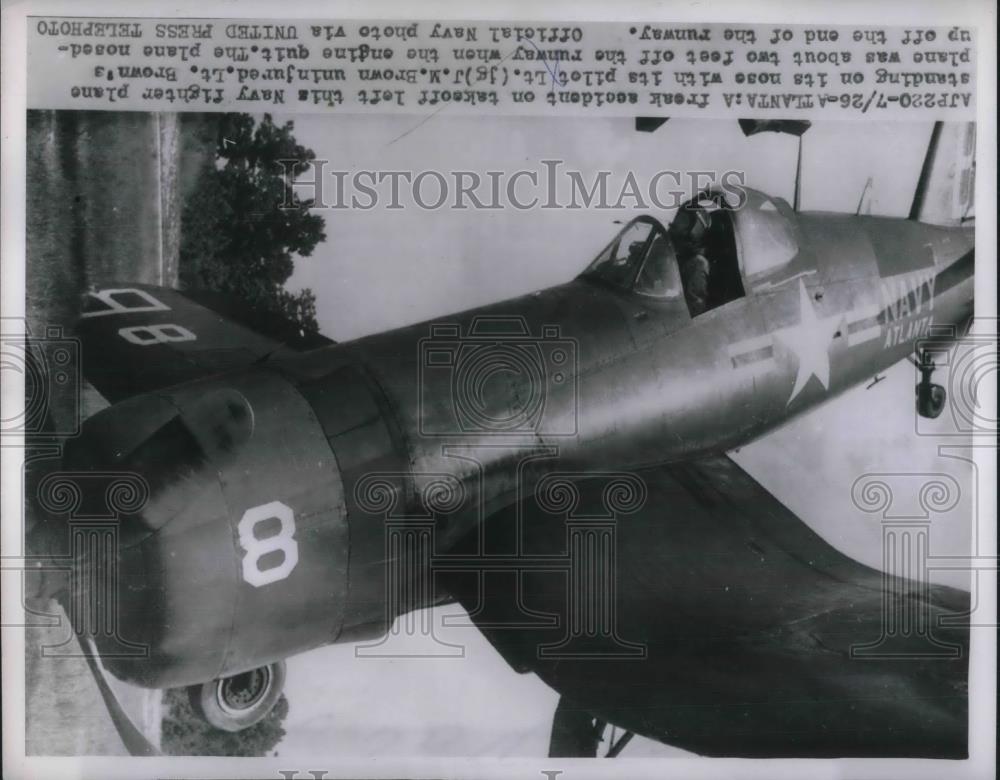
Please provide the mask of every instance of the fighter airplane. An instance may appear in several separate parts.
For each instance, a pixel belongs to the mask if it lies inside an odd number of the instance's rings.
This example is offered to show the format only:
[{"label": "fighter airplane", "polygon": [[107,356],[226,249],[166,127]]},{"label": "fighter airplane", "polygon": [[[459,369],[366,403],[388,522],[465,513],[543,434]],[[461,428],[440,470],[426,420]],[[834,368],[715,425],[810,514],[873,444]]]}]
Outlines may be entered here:
[{"label": "fighter airplane", "polygon": [[[916,411],[934,417],[946,402],[925,341],[960,336],[973,316],[972,127],[938,125],[934,131],[909,219],[803,212],[758,190],[699,192],[668,227],[652,214],[629,221],[578,277],[551,289],[345,343],[301,344],[294,334],[262,334],[260,322],[179,291],[126,284],[90,292],[78,327],[86,377],[113,405],[88,419],[41,493],[61,479],[130,478],[113,547],[87,556],[77,588],[114,614],[114,625],[88,633],[112,675],[147,688],[190,686],[194,703],[213,724],[233,731],[260,720],[280,694],[283,659],[324,644],[378,639],[406,612],[456,599],[514,669],[535,673],[562,695],[552,733],[552,755],[595,755],[605,723],[709,756],[966,756],[967,592],[882,574],[836,552],[724,454],[910,357],[920,366]],[[695,306],[683,257],[693,223],[702,225],[698,251],[708,260],[707,296]],[[886,631],[886,614],[899,607],[934,631]],[[132,751],[151,751],[128,724],[104,686],[116,722]],[[50,540],[67,536],[67,512],[50,504],[45,524]]]}]

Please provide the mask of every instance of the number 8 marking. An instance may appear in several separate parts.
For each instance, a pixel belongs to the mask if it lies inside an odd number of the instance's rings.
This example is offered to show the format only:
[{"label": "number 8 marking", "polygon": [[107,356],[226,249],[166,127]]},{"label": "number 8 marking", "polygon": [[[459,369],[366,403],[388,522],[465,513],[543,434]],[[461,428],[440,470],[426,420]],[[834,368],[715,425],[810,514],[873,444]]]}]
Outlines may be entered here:
[{"label": "number 8 marking", "polygon": [[[295,528],[293,510],[279,500],[247,509],[238,525],[239,542],[246,554],[242,561],[242,574],[245,581],[254,587],[258,587],[285,579],[295,567],[298,561],[298,546],[294,538]],[[258,524],[264,521],[278,519],[281,525],[278,533],[262,538],[256,537],[255,530]],[[264,569],[259,568],[259,561],[264,555],[278,551],[282,553],[281,564]]]},{"label": "number 8 marking", "polygon": [[118,332],[120,336],[130,343],[141,346],[146,346],[155,344],[188,341],[196,340],[197,336],[190,330],[182,326],[174,324],[150,324],[121,328]]}]

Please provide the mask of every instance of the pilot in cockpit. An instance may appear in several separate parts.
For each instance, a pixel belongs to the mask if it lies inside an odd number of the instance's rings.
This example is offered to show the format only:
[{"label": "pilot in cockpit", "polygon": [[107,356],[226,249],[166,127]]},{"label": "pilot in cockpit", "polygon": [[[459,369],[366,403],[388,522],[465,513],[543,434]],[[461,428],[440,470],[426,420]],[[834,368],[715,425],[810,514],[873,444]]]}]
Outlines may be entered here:
[{"label": "pilot in cockpit", "polygon": [[696,316],[707,310],[711,263],[706,253],[706,236],[711,226],[711,214],[704,208],[691,204],[680,209],[669,227],[669,233],[677,251],[679,264],[685,296],[692,316]]}]

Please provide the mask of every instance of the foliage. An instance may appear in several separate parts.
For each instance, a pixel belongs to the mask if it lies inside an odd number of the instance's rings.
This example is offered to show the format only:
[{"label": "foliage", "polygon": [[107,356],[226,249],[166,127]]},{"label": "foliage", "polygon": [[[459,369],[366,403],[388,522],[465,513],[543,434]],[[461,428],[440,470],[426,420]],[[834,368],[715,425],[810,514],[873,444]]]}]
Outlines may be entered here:
[{"label": "foliage", "polygon": [[[316,299],[311,289],[305,288],[297,294],[292,294],[283,289],[278,291],[276,302],[277,311],[290,320],[297,323],[316,323]],[[315,328],[308,332],[317,332]]]},{"label": "foliage", "polygon": [[186,689],[172,689],[165,692],[164,701],[165,712],[162,723],[161,746],[164,752],[171,755],[191,755],[259,757],[271,754],[286,732],[282,724],[290,709],[286,698],[283,694],[266,717],[258,724],[238,732],[227,732],[216,729],[199,717],[191,707]]},{"label": "foliage", "polygon": [[225,114],[219,118],[216,142],[216,164],[203,169],[193,192],[186,198],[182,218],[182,237],[180,253],[181,280],[184,286],[210,289],[239,297],[253,307],[291,317],[305,333],[318,333],[314,295],[308,288],[294,295],[283,287],[294,270],[294,255],[308,257],[319,242],[325,240],[323,218],[310,212],[313,200],[300,198],[293,185],[294,177],[304,171],[316,155],[295,140],[292,121],[277,126],[267,114],[259,122],[247,114]]}]

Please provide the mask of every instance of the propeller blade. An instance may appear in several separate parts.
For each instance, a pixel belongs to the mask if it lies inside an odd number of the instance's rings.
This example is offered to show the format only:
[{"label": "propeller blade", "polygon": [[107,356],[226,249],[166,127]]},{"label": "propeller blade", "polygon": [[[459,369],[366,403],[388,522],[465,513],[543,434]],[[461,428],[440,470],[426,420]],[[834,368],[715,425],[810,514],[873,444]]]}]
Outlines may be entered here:
[{"label": "propeller blade", "polygon": [[635,117],[635,130],[642,132],[653,132],[666,122],[670,118],[666,117]]},{"label": "propeller blade", "polygon": [[84,654],[88,666],[94,678],[106,707],[117,732],[130,755],[135,756],[159,756],[163,754],[156,748],[135,725],[125,711],[106,678],[106,673],[100,664],[96,647],[91,638],[80,639],[86,645]]},{"label": "propeller blade", "polygon": [[812,122],[805,120],[775,120],[753,119],[739,119],[738,123],[745,136],[751,136],[761,132],[774,132],[785,133],[800,137],[810,128]]}]

